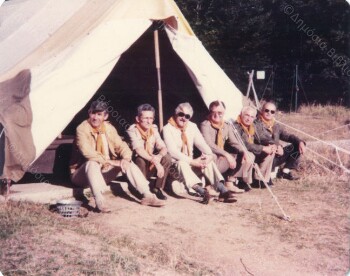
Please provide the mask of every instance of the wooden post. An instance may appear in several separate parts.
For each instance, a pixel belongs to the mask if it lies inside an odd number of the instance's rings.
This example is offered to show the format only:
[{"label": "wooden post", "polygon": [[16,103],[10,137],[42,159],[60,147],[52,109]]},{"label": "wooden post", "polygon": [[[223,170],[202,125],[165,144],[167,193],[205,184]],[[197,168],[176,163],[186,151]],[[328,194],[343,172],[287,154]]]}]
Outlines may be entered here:
[{"label": "wooden post", "polygon": [[158,30],[155,30],[154,33],[154,37],[155,55],[155,59],[157,72],[158,88],[158,99],[159,119],[159,125],[160,131],[162,130],[163,126],[163,110],[162,95],[161,80],[160,61],[159,42],[158,34]]}]

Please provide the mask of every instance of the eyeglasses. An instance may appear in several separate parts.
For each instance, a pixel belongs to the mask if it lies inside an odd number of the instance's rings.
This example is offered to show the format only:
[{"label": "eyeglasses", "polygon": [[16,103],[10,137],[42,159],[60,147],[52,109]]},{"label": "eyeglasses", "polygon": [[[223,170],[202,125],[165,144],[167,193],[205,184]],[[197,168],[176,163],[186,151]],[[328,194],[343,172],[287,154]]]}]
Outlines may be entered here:
[{"label": "eyeglasses", "polygon": [[185,117],[188,121],[191,117],[191,115],[183,113],[184,112],[181,112],[177,113],[177,116],[182,117]]},{"label": "eyeglasses", "polygon": [[264,112],[268,113],[275,114],[276,111],[274,110],[265,109]]}]

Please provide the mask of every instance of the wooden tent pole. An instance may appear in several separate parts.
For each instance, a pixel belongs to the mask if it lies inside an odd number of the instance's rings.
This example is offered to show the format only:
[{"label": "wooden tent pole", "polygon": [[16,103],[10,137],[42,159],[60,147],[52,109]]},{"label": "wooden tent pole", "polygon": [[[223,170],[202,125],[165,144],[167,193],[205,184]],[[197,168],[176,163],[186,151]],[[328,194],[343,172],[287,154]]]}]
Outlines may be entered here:
[{"label": "wooden tent pole", "polygon": [[158,88],[158,99],[159,119],[159,125],[160,131],[162,130],[163,126],[163,108],[162,95],[161,80],[160,61],[159,42],[158,34],[158,30],[155,30],[154,33],[154,37],[155,55],[155,59],[157,72]]}]

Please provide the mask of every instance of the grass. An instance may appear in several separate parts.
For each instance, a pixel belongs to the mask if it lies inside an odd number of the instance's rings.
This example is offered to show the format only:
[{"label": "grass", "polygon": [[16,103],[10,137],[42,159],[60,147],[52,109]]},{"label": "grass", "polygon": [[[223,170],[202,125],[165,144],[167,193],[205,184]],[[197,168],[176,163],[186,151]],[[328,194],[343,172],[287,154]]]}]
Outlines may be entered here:
[{"label": "grass", "polygon": [[0,208],[0,271],[5,275],[137,275],[147,268],[154,271],[161,267],[182,273],[190,273],[196,275],[214,275],[213,271],[205,266],[184,256],[178,252],[159,244],[136,244],[130,236],[121,236],[103,231],[100,227],[86,219],[79,218],[65,219],[56,214],[49,211],[47,206],[25,203],[8,202]]},{"label": "grass", "polygon": [[[201,262],[200,253],[194,247],[184,251],[185,244],[180,248],[166,244],[150,243],[146,244],[136,240],[132,236],[119,234],[117,229],[104,229],[92,218],[65,219],[54,213],[50,212],[48,206],[25,203],[8,202],[0,206],[0,271],[6,275],[156,275],[158,270],[163,275],[225,275],[215,266]],[[338,167],[307,153],[301,165],[302,181],[292,182],[281,180],[274,188],[281,203],[287,212],[298,208],[304,212],[299,220],[289,223],[278,219],[264,210],[279,210],[266,192],[266,198],[261,198],[263,209],[259,209],[256,202],[246,198],[246,202],[241,203],[239,211],[226,213],[222,209],[222,216],[226,224],[222,223],[221,227],[231,227],[227,222],[239,217],[248,227],[255,226],[264,237],[277,235],[282,243],[295,244],[295,250],[312,250],[315,246],[321,253],[328,254],[329,250],[336,256],[346,256],[348,252],[337,236],[332,234],[332,231],[321,223],[317,233],[314,233],[314,226],[324,221],[337,227],[339,235],[346,236],[349,230],[348,224],[343,220],[347,216],[344,210],[348,210],[349,192],[348,181],[340,179],[342,172]],[[314,135],[318,135],[328,129],[343,126],[350,117],[348,108],[314,105],[307,107],[301,107],[298,114],[279,114],[281,120]],[[310,148],[336,162],[335,150],[318,144],[312,145],[310,138],[306,137]],[[330,139],[349,139],[349,129],[344,128],[322,136]],[[323,204],[326,198],[328,206],[317,212],[309,206],[311,202],[313,207]],[[350,169],[349,155],[341,154],[343,165]],[[174,227],[167,223],[156,221],[154,225],[165,229]],[[188,230],[180,229],[180,235],[186,235]],[[336,269],[320,267],[320,271],[324,269]],[[295,201],[296,196],[301,201]]]}]

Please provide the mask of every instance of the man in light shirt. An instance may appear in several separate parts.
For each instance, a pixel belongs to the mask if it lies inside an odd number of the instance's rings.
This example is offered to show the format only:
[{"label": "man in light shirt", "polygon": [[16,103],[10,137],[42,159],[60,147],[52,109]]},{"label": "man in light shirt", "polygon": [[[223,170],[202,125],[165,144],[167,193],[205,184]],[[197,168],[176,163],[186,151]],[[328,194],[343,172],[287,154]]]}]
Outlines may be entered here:
[{"label": "man in light shirt", "polygon": [[171,158],[167,151],[166,145],[160,136],[157,125],[153,124],[155,114],[155,110],[150,104],[143,104],[138,107],[137,111],[136,122],[128,128],[127,133],[129,137],[133,151],[135,152],[134,161],[143,173],[145,177],[150,180],[150,189],[159,199],[164,200],[168,199],[163,192],[167,177],[171,164]]},{"label": "man in light shirt", "polygon": [[[219,192],[219,201],[228,202],[235,202],[236,200],[233,195],[224,185],[224,179],[213,161],[214,160],[214,156],[210,148],[205,141],[196,124],[190,121],[193,114],[192,106],[186,102],[178,105],[173,116],[169,119],[167,124],[163,127],[163,135],[166,146],[174,164],[186,187],[194,190],[203,197],[202,203],[208,204],[210,199],[210,194],[198,176],[198,174],[203,174],[207,180],[207,184],[211,185],[215,190]],[[201,152],[201,156],[195,158],[193,155],[194,146]]]},{"label": "man in light shirt", "polygon": [[81,123],[77,128],[76,133],[76,137],[73,144],[73,150],[70,164],[71,176],[71,181],[76,185],[82,188],[90,187],[94,197],[98,211],[103,213],[107,213],[111,211],[107,205],[103,193],[106,188],[106,184],[114,179],[121,172],[125,174],[130,182],[143,197],[141,201],[142,205],[154,206],[159,207],[165,204],[156,198],[149,190],[149,183],[137,166],[131,162],[132,152],[126,143],[122,140],[114,126],[105,120],[108,120],[107,104],[102,101],[93,101],[88,112],[89,118]]}]

